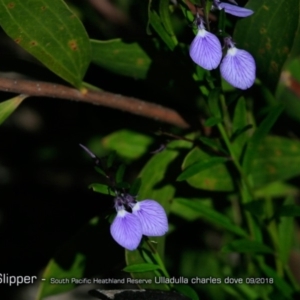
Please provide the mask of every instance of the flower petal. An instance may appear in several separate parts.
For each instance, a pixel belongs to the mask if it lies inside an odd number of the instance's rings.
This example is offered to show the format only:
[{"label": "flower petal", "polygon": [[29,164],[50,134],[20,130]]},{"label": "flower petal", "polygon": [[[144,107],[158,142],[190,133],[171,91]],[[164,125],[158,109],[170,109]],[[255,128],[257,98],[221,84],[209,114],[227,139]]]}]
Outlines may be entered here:
[{"label": "flower petal", "polygon": [[220,10],[223,9],[225,10],[225,12],[235,16],[242,17],[247,17],[253,14],[253,11],[249,9],[241,7],[227,3],[224,3],[222,2],[218,4],[218,7]]},{"label": "flower petal", "polygon": [[203,28],[200,28],[192,43],[190,47],[190,51],[189,52],[190,56],[194,62],[203,68],[207,70],[211,70],[217,68],[220,63],[222,56],[222,49],[221,44],[218,38],[214,35],[207,31]]},{"label": "flower petal", "polygon": [[255,76],[256,68],[255,61],[251,55],[247,51],[238,49],[239,48],[234,47],[228,49],[226,56],[224,57],[220,66],[220,69],[222,77],[233,86],[244,90],[252,86],[255,80],[256,74]]},{"label": "flower petal", "polygon": [[144,200],[139,202],[138,202],[133,206],[132,210],[133,214],[138,217],[142,225],[142,233],[147,236],[161,236],[165,234],[168,230],[168,222],[166,214],[164,208],[157,202],[153,200]]},{"label": "flower petal", "polygon": [[135,215],[128,212],[124,209],[118,210],[118,212],[116,217],[111,225],[110,230],[111,234],[115,241],[125,248],[129,250],[135,250],[139,246],[142,236],[142,226],[140,220]]}]

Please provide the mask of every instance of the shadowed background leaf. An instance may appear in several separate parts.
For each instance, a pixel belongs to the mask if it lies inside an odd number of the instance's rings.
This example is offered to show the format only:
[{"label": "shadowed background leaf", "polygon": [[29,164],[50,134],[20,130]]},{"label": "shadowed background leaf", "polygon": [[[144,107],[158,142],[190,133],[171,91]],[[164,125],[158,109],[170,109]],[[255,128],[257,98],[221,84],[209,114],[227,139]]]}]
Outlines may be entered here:
[{"label": "shadowed background leaf", "polygon": [[79,88],[84,75],[90,62],[91,56],[90,43],[85,29],[80,21],[77,17],[67,6],[64,1],[58,0],[53,0],[49,1],[41,0],[32,1],[28,0],[0,0],[0,25],[4,30],[14,41],[44,64],[48,68],[57,75],[73,85]]},{"label": "shadowed background leaf", "polygon": [[294,45],[297,41],[296,36],[299,35],[299,20],[300,4],[298,0],[264,0],[260,1],[254,0],[250,0],[246,6],[254,11],[253,15],[238,21],[234,34],[234,38],[238,48],[244,49],[251,53],[255,59],[257,66],[257,72],[258,78],[262,80],[270,89],[274,91],[278,82],[282,67],[289,55]]}]

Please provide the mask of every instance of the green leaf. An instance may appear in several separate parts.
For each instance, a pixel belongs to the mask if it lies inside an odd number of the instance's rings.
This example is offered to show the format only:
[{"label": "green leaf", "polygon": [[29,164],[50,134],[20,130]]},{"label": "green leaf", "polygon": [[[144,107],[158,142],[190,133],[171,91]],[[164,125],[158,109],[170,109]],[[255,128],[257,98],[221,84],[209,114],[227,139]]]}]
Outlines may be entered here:
[{"label": "green leaf", "polygon": [[263,138],[267,135],[274,124],[282,112],[284,107],[282,105],[278,105],[272,109],[264,120],[263,120],[250,139],[247,144],[247,147],[244,158],[243,163],[244,170],[246,174],[250,172],[251,170],[251,163],[255,154],[256,154],[257,149],[261,142]]},{"label": "green leaf", "polygon": [[165,29],[172,39],[175,45],[179,44],[178,43],[177,39],[174,32],[171,20],[170,11],[169,7],[170,1],[168,0],[160,0],[159,5],[159,14],[163,25]]},{"label": "green leaf", "polygon": [[[298,166],[300,165],[300,142],[285,138],[273,136],[268,136],[263,138],[254,154],[250,163],[251,170],[251,178],[254,188],[261,188],[270,183],[289,179],[300,174],[300,170]],[[216,165],[211,168],[198,173],[186,180],[193,187],[207,190],[218,191],[231,191],[234,189],[233,180],[230,173],[224,164]],[[194,147],[184,159],[182,168],[185,169],[194,164],[207,159],[211,156],[197,147]],[[287,189],[291,194],[294,190],[292,189]],[[283,192],[279,190],[278,194]]]},{"label": "green leaf", "polygon": [[[183,205],[179,200],[178,202],[176,197],[173,201],[171,208],[171,212],[176,215],[188,221],[193,221],[197,219],[202,218],[202,214],[196,211],[188,206],[186,206],[184,202]],[[194,201],[197,202],[197,201],[201,202],[201,205],[206,205],[206,206],[211,208],[212,206],[212,204],[211,199],[207,198],[209,199],[204,198],[206,199],[190,199],[190,201]]]},{"label": "green leaf", "polygon": [[112,72],[125,76],[132,77],[136,79],[146,79],[151,64],[151,60],[147,53],[143,49],[137,42],[126,43],[120,39],[115,39],[113,40],[105,41],[91,40],[92,52],[92,62]]},{"label": "green leaf", "polygon": [[247,236],[247,233],[240,227],[232,223],[231,220],[224,215],[218,212],[212,208],[207,206],[203,204],[199,201],[193,201],[189,199],[179,198],[177,198],[173,200],[177,202],[178,202],[182,205],[194,210],[194,212],[198,212],[201,217],[202,218],[206,220],[212,224],[221,228],[229,231],[235,234],[243,237]]},{"label": "green leaf", "polygon": [[[226,168],[225,164],[218,164],[195,175],[187,179],[187,182],[193,187],[207,190],[216,191],[232,191],[234,188],[234,184],[230,174]],[[185,158],[183,162],[182,169],[184,170],[196,163],[208,160],[211,158],[210,154],[206,153],[198,147],[196,147],[190,151]]]},{"label": "green leaf", "polygon": [[[175,187],[164,180],[165,178],[174,174],[174,170],[171,169],[172,164],[183,151],[186,151],[192,147],[191,143],[186,141],[179,140],[171,142],[165,150],[153,156],[144,167],[139,176],[142,181],[138,196],[139,199],[152,199],[158,201],[165,209],[168,214],[172,200],[175,193]],[[132,276],[138,279],[153,279],[153,284],[149,285],[141,285],[141,287],[157,289],[167,289],[166,285],[158,285],[154,283],[154,277],[157,275],[153,272],[145,272],[143,273],[133,273]],[[145,259],[144,258],[139,250],[131,251],[125,251],[127,265],[145,263]],[[150,239],[158,242],[157,246],[158,252],[162,258],[163,257],[165,237],[150,238]],[[142,245],[142,249],[149,249],[145,241]],[[177,166],[178,170],[179,166]]]},{"label": "green leaf", "polygon": [[246,7],[251,8],[255,13],[250,17],[239,20],[235,29],[234,38],[239,48],[244,49],[253,55],[257,65],[257,69],[258,77],[272,89],[274,90],[278,81],[282,67],[288,56],[296,40],[296,36],[298,32],[300,9],[298,0],[263,0],[259,1],[255,0],[249,0]]},{"label": "green leaf", "polygon": [[181,294],[187,296],[189,299],[194,300],[199,300],[199,298],[195,290],[191,287],[187,285],[183,285],[179,284],[180,285],[175,284],[177,285],[174,285],[175,290],[176,290]]},{"label": "green leaf", "polygon": [[279,103],[284,103],[285,107],[285,112],[291,117],[299,122],[300,120],[300,100],[299,102],[300,94],[300,55],[288,61],[283,68],[283,72],[282,72],[276,93],[276,98]]},{"label": "green leaf", "polygon": [[287,180],[295,176],[300,175],[300,171],[299,167],[300,161],[300,142],[296,140],[293,140],[281,137],[269,136],[262,140],[258,147],[256,152],[253,157],[251,163],[251,176],[255,187],[259,188],[272,182]]},{"label": "green leaf", "polygon": [[220,157],[211,157],[207,159],[193,164],[185,169],[184,170],[177,178],[177,181],[182,181],[187,179],[199,173],[212,167],[226,162],[227,160],[228,162],[228,158]]},{"label": "green leaf", "polygon": [[248,123],[247,116],[247,112],[245,99],[242,96],[238,101],[235,108],[232,127],[233,134],[232,135],[231,140],[233,140],[232,146],[234,150],[234,151],[237,155],[237,157],[240,157],[246,142],[249,137],[249,133],[247,130],[249,125]]},{"label": "green leaf", "polygon": [[199,137],[199,139],[203,144],[208,146],[212,148],[213,150],[217,150],[224,153],[225,155],[229,155],[227,151],[221,146],[219,142],[216,141],[211,138],[203,137]]},{"label": "green leaf", "polygon": [[287,299],[291,299],[291,298],[293,291],[292,287],[283,279],[278,275],[276,271],[265,264],[261,262],[260,266],[261,270],[265,273],[265,276],[269,278],[273,278],[274,282],[274,284],[278,289]]},{"label": "green leaf", "polygon": [[112,151],[109,155],[107,159],[107,160],[106,164],[107,168],[111,168],[117,156],[116,153],[116,151]]},{"label": "green leaf", "polygon": [[133,272],[131,273],[140,272],[145,272],[157,270],[160,268],[159,266],[154,264],[148,263],[142,263],[140,264],[135,264],[126,266],[123,270],[123,271],[128,272]]},{"label": "green leaf", "polygon": [[118,168],[116,174],[116,183],[121,183],[123,180],[124,174],[126,169],[126,165],[125,164],[121,164]]},{"label": "green leaf", "polygon": [[249,253],[266,253],[273,254],[273,250],[267,246],[259,242],[245,239],[240,239],[242,240],[237,240],[230,243],[226,245],[222,248],[222,251],[226,253],[230,252]]},{"label": "green leaf", "polygon": [[299,193],[298,189],[292,185],[281,182],[274,182],[270,184],[259,189],[255,191],[255,198],[273,198],[278,197],[295,196]]},{"label": "green leaf", "polygon": [[143,134],[130,130],[126,129],[122,129],[111,134],[101,139],[101,143],[103,147],[107,150],[112,151],[116,151],[117,155],[122,158],[127,162],[140,158],[148,149],[153,140],[153,138],[147,135]]},{"label": "green leaf", "polygon": [[[285,205],[280,208],[280,213],[279,211],[280,216],[288,215],[285,217],[281,217],[278,226],[278,236],[279,240],[278,243],[279,249],[279,253],[281,260],[284,264],[287,264],[289,259],[294,239],[295,239],[294,231],[295,227],[294,222],[296,221],[290,216],[300,216],[300,210],[299,206],[293,205],[294,201],[292,197],[287,197],[286,202],[285,200]],[[285,211],[287,212],[282,215],[281,212],[288,208],[286,207],[290,207],[289,211]],[[294,210],[298,213],[297,215],[293,214]]]},{"label": "green leaf", "polygon": [[107,185],[103,184],[95,183],[91,184],[89,186],[90,190],[91,189],[95,192],[104,194],[109,195],[110,195],[110,191]]},{"label": "green leaf", "polygon": [[[115,260],[111,255],[112,251],[115,251],[116,244],[111,237],[109,231],[109,225],[106,219],[97,217],[92,219],[75,235],[63,245],[49,262],[42,276],[45,280],[40,283],[38,294],[36,298],[38,300],[44,299],[46,297],[66,292],[75,288],[76,286],[76,282],[71,282],[71,278],[91,278],[96,276],[103,272],[109,271]],[[51,278],[65,278],[70,280],[64,284],[54,284],[50,282]]]},{"label": "green leaf", "polygon": [[130,188],[129,194],[133,195],[135,195],[133,196],[138,195],[142,182],[140,177],[136,178]]},{"label": "green leaf", "polygon": [[221,112],[219,100],[220,94],[220,89],[212,89],[209,94],[208,99],[208,105],[211,113],[213,117],[218,118],[222,118],[222,114]]},{"label": "green leaf", "polygon": [[205,121],[204,125],[208,127],[212,127],[222,122],[222,119],[218,117],[218,118],[215,117],[211,117]]},{"label": "green leaf", "polygon": [[82,24],[75,14],[68,8],[64,1],[58,0],[53,0],[49,1],[43,0],[13,0],[0,0],[0,23],[5,32],[19,45],[39,60],[48,68],[57,75],[78,88],[81,87],[82,80],[88,67],[91,58],[90,43],[86,32]]},{"label": "green leaf", "polygon": [[0,103],[0,125],[11,115],[24,99],[28,97],[27,95],[20,95],[8,100],[4,101]]},{"label": "green leaf", "polygon": [[[37,300],[42,299],[45,297],[62,293],[74,289],[76,286],[76,282],[72,283],[71,278],[83,278],[84,272],[83,268],[85,261],[85,256],[79,253],[78,252],[72,262],[72,264],[66,271],[57,263],[55,259],[51,259],[46,268],[42,276],[46,281],[42,282],[40,286],[38,295]],[[58,284],[51,283],[51,278],[58,279],[64,279],[66,280],[64,284]]]},{"label": "green leaf", "polygon": [[149,20],[149,22],[154,29],[160,37],[165,43],[168,47],[169,49],[173,51],[177,44],[173,37],[169,35],[169,34],[164,27],[161,19],[157,12],[151,9],[150,9],[148,14]]}]

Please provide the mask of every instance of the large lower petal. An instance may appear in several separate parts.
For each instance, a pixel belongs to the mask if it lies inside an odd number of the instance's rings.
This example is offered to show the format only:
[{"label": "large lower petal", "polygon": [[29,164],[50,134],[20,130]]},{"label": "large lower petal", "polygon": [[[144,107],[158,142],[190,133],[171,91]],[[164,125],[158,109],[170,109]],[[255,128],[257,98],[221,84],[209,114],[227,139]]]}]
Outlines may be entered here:
[{"label": "large lower petal", "polygon": [[166,214],[164,208],[157,202],[153,200],[142,200],[144,201],[137,202],[132,209],[133,214],[138,217],[142,225],[142,233],[147,236],[161,236],[165,234],[168,230],[168,222]]},{"label": "large lower petal", "polygon": [[252,56],[246,51],[238,49],[234,47],[229,49],[228,50],[226,55],[223,59],[220,66],[220,69],[222,77],[233,86],[244,90],[252,86],[254,83],[256,76],[256,67],[255,62]]},{"label": "large lower petal", "polygon": [[112,236],[116,242],[125,248],[129,250],[135,250],[139,246],[142,236],[142,227],[141,223],[139,219],[136,215],[129,213],[123,209],[118,211],[117,215],[111,225],[110,230]]},{"label": "large lower petal", "polygon": [[204,29],[199,29],[199,30],[192,43],[190,47],[190,51],[189,52],[190,56],[194,62],[203,68],[207,70],[211,70],[217,68],[220,63],[222,55],[222,49],[221,44],[218,38],[214,35]]}]

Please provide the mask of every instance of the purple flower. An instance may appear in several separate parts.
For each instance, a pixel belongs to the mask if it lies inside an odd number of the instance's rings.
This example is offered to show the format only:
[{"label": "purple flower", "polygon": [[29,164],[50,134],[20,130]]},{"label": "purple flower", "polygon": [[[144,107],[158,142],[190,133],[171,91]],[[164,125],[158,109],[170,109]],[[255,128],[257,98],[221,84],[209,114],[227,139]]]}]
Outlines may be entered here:
[{"label": "purple flower", "polygon": [[161,236],[165,234],[168,230],[168,222],[166,214],[163,207],[157,202],[153,200],[145,200],[136,203],[132,209],[133,214],[137,216],[141,222],[142,226],[142,233],[147,236]]},{"label": "purple flower", "polygon": [[238,6],[227,3],[224,3],[216,0],[214,1],[214,5],[217,9],[221,10],[224,9],[226,13],[228,13],[235,16],[242,17],[247,17],[253,14],[253,11],[249,9],[240,7]]},{"label": "purple flower", "polygon": [[221,44],[219,40],[216,36],[205,30],[205,28],[203,24],[203,20],[198,16],[199,19],[198,32],[192,43],[190,47],[190,51],[189,52],[190,56],[194,62],[203,68],[207,70],[211,70],[217,68],[221,60],[222,56],[222,49]]},{"label": "purple flower", "polygon": [[[145,200],[137,202],[134,197],[128,194],[123,194],[115,198],[115,207],[117,211],[117,215],[110,227],[111,234],[115,241],[128,250],[135,250],[139,245],[143,235],[150,236],[163,236],[168,230],[168,222],[166,214],[162,206],[154,200]],[[132,211],[132,213],[127,211],[128,210]]]},{"label": "purple flower", "polygon": [[134,215],[121,208],[118,210],[117,215],[114,220],[110,228],[111,234],[115,241],[125,248],[129,250],[135,250],[140,243],[142,236],[142,226],[140,220]]},{"label": "purple flower", "polygon": [[221,62],[220,69],[222,77],[233,86],[244,90],[252,86],[254,83],[256,75],[256,67],[255,62],[252,56],[247,51],[239,49],[235,47],[233,42],[232,42],[231,38],[226,38],[225,43],[228,48],[227,53]]}]

